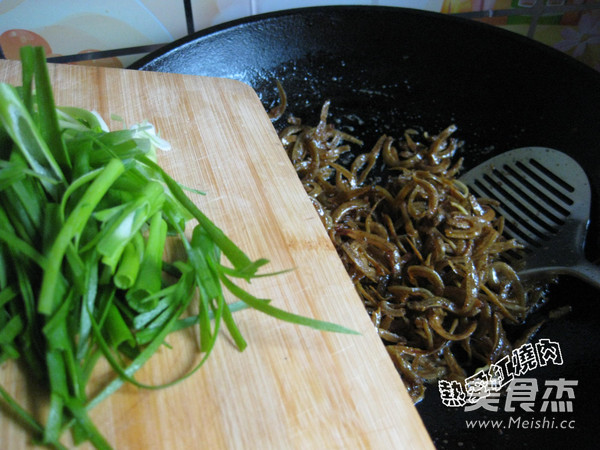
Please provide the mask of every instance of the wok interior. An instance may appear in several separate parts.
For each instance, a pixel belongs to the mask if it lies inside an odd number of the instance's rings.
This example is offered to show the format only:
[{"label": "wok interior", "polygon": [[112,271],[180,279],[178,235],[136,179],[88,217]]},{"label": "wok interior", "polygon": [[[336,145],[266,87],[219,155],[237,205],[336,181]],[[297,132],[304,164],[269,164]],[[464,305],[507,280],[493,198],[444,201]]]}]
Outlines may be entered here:
[{"label": "wok interior", "polygon": [[[237,22],[193,35],[141,61],[133,68],[233,78],[246,82],[256,90],[268,110],[278,99],[275,80],[280,80],[288,95],[288,110],[306,123],[316,124],[323,101],[331,99],[330,118],[339,128],[363,139],[367,148],[383,133],[399,137],[407,127],[436,133],[453,123],[459,128],[455,136],[464,141],[465,168],[470,168],[498,153],[522,146],[546,146],[564,151],[584,166],[592,185],[591,227],[588,234],[587,257],[594,262],[600,255],[600,128],[596,120],[600,115],[600,74],[553,50],[508,32],[461,19],[398,8],[342,7],[338,8],[318,8],[271,14]],[[598,343],[598,292],[575,280],[564,277],[553,289],[547,309],[571,305],[572,312],[560,320],[549,322],[538,335],[560,342],[566,365],[535,372],[540,380],[556,378],[577,379],[579,383],[575,412],[581,433],[534,433],[519,429],[495,437],[501,443],[534,441],[538,445],[586,443],[595,405],[584,398],[598,395],[597,383],[590,368],[599,364],[597,352],[588,352],[590,344]],[[466,413],[444,407],[435,389],[431,388],[418,408],[438,448],[468,448],[470,444],[490,444],[490,432],[466,430],[464,423]]]}]

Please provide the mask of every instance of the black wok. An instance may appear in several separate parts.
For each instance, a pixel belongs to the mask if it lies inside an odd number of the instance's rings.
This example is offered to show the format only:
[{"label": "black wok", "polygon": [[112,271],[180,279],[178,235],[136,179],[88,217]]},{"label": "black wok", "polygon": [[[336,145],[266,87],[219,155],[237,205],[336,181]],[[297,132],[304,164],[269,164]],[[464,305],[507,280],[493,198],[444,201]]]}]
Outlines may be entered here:
[{"label": "black wok", "polygon": [[[274,80],[280,79],[288,95],[291,113],[315,124],[324,98],[332,99],[331,117],[371,145],[381,133],[399,136],[407,126],[436,133],[452,123],[459,127],[456,136],[465,141],[463,152],[468,168],[495,154],[521,146],[547,146],[567,152],[583,165],[592,184],[593,204],[587,251],[590,261],[600,259],[600,73],[555,50],[518,35],[488,25],[439,14],[398,8],[356,7],[320,7],[279,12],[242,19],[205,30],[175,42],[135,63],[133,69],[234,78],[250,84],[257,92],[268,109],[278,100]],[[600,392],[596,376],[600,360],[597,347],[600,343],[599,314],[600,293],[566,276],[554,287],[549,301],[537,314],[569,304],[573,311],[563,318],[546,323],[535,339],[547,338],[559,343],[565,364],[539,368],[525,376],[536,379],[539,387],[533,411],[505,412],[501,401],[497,412],[468,412],[443,406],[437,390],[433,385],[418,408],[437,448],[504,447],[508,445],[554,448],[591,448],[594,444]],[[572,412],[539,412],[546,380],[577,380]],[[504,428],[479,425],[469,430],[464,419],[504,420]],[[524,429],[525,419],[532,422]]]}]

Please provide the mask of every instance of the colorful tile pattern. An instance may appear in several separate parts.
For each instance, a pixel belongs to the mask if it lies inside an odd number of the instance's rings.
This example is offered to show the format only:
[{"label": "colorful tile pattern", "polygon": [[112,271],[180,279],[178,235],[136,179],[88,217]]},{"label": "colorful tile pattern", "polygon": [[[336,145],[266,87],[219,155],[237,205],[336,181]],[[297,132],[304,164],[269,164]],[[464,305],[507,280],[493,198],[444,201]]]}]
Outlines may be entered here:
[{"label": "colorful tile pattern", "polygon": [[600,71],[600,0],[346,0],[292,0],[284,2],[269,0],[107,0],[100,2],[75,2],[68,0],[41,1],[37,0],[2,0],[0,4],[0,47],[5,57],[11,59],[18,58],[18,48],[25,44],[43,45],[49,57],[54,57],[56,62],[122,67],[127,66],[148,52],[194,31],[239,18],[286,8],[342,4],[361,4],[405,7],[458,15],[491,24],[524,35],[569,54],[574,58]]}]

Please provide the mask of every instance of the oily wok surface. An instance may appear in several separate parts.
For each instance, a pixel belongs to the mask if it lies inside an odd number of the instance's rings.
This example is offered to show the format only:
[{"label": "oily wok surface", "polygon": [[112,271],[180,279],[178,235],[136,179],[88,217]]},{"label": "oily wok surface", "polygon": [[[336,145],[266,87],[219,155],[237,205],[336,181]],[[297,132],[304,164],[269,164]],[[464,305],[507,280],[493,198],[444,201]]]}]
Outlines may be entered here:
[{"label": "oily wok surface", "polygon": [[[251,84],[268,110],[279,101],[275,81],[280,80],[288,96],[288,110],[307,123],[316,124],[323,101],[331,99],[330,118],[339,128],[362,138],[368,149],[382,133],[400,137],[407,127],[437,133],[452,123],[459,127],[454,136],[465,142],[461,152],[467,169],[500,152],[523,146],[546,146],[565,151],[582,164],[591,182],[593,203],[586,251],[591,261],[600,259],[600,121],[600,74],[559,52],[518,35],[480,23],[434,13],[398,8],[374,7],[319,7],[279,12],[242,19],[205,30],[177,41],[131,66],[135,69],[232,78]],[[597,403],[599,391],[594,370],[600,363],[595,346],[600,342],[598,292],[576,280],[564,277],[553,288],[548,302],[535,315],[546,318],[549,311],[566,306],[572,311],[556,320],[547,321],[533,340],[547,338],[559,343],[565,364],[538,368],[523,377],[535,379],[539,389],[531,413],[517,406],[515,411],[505,411],[504,399],[499,400],[497,412],[444,407],[435,386],[431,386],[418,408],[437,448],[479,448],[483,445],[502,446],[511,444],[538,445],[553,448],[569,445],[588,447],[593,437]],[[577,380],[571,412],[540,412],[546,381],[560,379]],[[479,419],[514,420],[510,429],[466,428],[465,419]],[[514,419],[533,420],[530,429],[516,427]],[[576,429],[558,429],[565,420]],[[274,124],[282,129],[284,122]]]}]

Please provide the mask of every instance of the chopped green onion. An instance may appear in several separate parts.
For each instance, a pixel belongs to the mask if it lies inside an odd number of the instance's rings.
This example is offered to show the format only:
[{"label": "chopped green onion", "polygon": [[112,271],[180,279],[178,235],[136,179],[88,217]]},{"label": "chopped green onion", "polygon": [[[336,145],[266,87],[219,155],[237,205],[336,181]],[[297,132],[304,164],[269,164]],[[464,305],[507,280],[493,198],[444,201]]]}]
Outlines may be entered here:
[{"label": "chopped green onion", "polygon": [[[156,148],[170,148],[148,122],[112,132],[96,112],[73,107],[56,107],[42,48],[26,47],[22,50],[23,85],[18,88],[0,82],[0,363],[19,358],[48,389],[49,410],[40,423],[0,386],[0,398],[25,424],[37,442],[62,449],[61,435],[69,429],[76,444],[87,440],[98,449],[111,448],[108,441],[91,421],[88,412],[127,382],[147,389],[158,389],[180,382],[200,369],[214,347],[222,323],[241,351],[247,344],[234,320],[234,312],[250,307],[281,320],[328,331],[353,333],[338,325],[292,314],[275,307],[269,300],[257,298],[234,283],[232,278],[254,279],[267,259],[252,260],[215,225],[184,192],[201,192],[180,185],[156,163]],[[187,373],[159,386],[151,386],[138,382],[133,376],[165,342],[170,333],[191,326],[198,326],[200,362]],[[116,376],[95,398],[87,398],[86,385],[99,358],[107,359]],[[169,262],[162,260],[168,236],[179,240],[186,253],[182,259]],[[194,218],[197,222],[190,239],[185,235],[186,224]],[[229,290],[239,301],[227,305],[223,290]],[[222,266],[221,253],[233,267]]]}]

